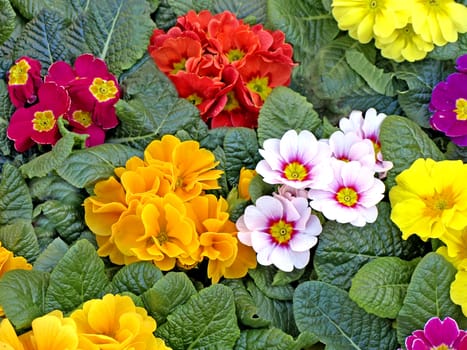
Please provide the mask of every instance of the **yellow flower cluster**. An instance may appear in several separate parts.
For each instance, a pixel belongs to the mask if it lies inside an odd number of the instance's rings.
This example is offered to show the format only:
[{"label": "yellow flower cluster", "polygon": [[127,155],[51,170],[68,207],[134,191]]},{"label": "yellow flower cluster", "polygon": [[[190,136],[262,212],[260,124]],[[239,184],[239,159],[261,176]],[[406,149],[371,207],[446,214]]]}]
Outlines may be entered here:
[{"label": "yellow flower cluster", "polygon": [[450,42],[457,42],[458,34],[467,32],[467,7],[452,0],[357,0],[332,0],[332,13],[341,30],[348,30],[350,36],[362,43],[367,43],[374,39],[376,47],[380,49],[383,56],[399,62],[404,60],[411,61],[422,60],[435,46],[442,46]]},{"label": "yellow flower cluster", "polygon": [[4,319],[0,324],[0,349],[15,350],[99,350],[103,349],[110,350],[130,349],[139,350],[170,350],[162,339],[154,337],[153,333],[156,329],[156,321],[148,315],[144,308],[135,306],[131,298],[126,296],[107,294],[101,299],[95,299],[85,302],[81,309],[75,311],[68,317],[64,317],[61,311],[57,310],[33,320],[31,330],[18,337],[13,327],[8,319]]},{"label": "yellow flower cluster", "polygon": [[192,140],[183,142],[171,135],[165,135],[162,139],[151,142],[145,150],[143,159],[134,156],[128,160],[125,167],[115,169],[115,176],[97,183],[94,189],[94,195],[85,199],[84,203],[86,224],[95,235],[99,246],[98,252],[99,256],[109,256],[110,260],[116,264],[127,264],[137,261],[151,261],[162,270],[166,271],[178,266],[187,269],[194,267],[206,257],[208,260],[208,276],[216,284],[222,276],[229,278],[240,278],[247,274],[248,269],[256,266],[256,256],[251,248],[243,245],[238,241],[235,224],[229,220],[227,201],[204,191],[219,188],[217,180],[222,174],[222,170],[216,170],[217,163],[212,152],[200,147],[199,143]]},{"label": "yellow flower cluster", "polygon": [[396,178],[397,185],[390,190],[389,195],[392,208],[391,220],[401,229],[403,240],[416,233],[423,241],[432,238],[437,238],[446,245],[437,250],[459,270],[454,281],[451,286],[451,299],[457,304],[462,305],[463,313],[467,316],[467,295],[465,291],[467,287],[467,184],[465,180],[467,176],[467,165],[460,160],[449,160],[437,162],[431,159],[417,159],[410,168],[403,171]]}]

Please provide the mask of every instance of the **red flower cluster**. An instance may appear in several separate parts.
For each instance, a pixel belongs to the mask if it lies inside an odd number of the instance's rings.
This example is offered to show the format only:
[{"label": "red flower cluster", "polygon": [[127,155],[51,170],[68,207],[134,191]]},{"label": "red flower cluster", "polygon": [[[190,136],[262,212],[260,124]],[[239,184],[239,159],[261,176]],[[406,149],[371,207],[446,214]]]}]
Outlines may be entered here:
[{"label": "red flower cluster", "polygon": [[86,147],[102,144],[105,139],[105,130],[117,127],[118,121],[115,111],[115,104],[120,96],[120,89],[116,78],[110,74],[104,61],[89,54],[84,54],[75,59],[74,68],[62,61],[55,62],[49,68],[48,73],[42,80],[40,61],[27,57],[20,57],[7,73],[9,97],[16,109],[11,118],[7,131],[7,136],[15,142],[15,149],[20,152],[24,152],[35,144],[47,144],[54,145],[61,136],[58,128],[57,119],[62,116],[68,122],[72,132],[90,135],[86,140]]},{"label": "red flower cluster", "polygon": [[234,14],[227,11],[214,15],[206,10],[198,13],[191,11],[184,16],[178,18],[176,26],[172,27],[167,33],[159,29],[154,30],[148,50],[160,70],[166,74],[174,84],[180,96],[187,99],[197,106],[204,121],[209,123],[212,128],[226,126],[241,126],[253,128],[257,126],[258,113],[265,100],[275,86],[288,85],[294,64],[292,59],[293,51],[291,45],[285,43],[284,32],[265,30],[261,24],[251,26],[236,18]]}]

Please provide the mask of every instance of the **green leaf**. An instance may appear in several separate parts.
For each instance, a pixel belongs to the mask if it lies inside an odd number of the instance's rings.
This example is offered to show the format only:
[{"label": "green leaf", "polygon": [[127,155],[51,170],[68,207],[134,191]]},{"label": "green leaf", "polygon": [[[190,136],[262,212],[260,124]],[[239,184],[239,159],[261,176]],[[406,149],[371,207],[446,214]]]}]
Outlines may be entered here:
[{"label": "green leaf", "polygon": [[32,200],[27,186],[18,169],[7,162],[3,167],[0,180],[0,225],[6,224],[18,219],[32,220]]},{"label": "green leaf", "polygon": [[376,222],[362,227],[355,227],[349,224],[340,224],[336,222],[326,222],[320,235],[318,244],[314,259],[314,267],[319,279],[324,282],[330,283],[344,289],[349,289],[351,285],[351,279],[360,268],[372,259],[385,256],[396,256],[406,260],[410,260],[423,254],[424,250],[430,249],[422,241],[415,237],[406,241],[401,238],[400,230],[389,219],[391,207],[387,202],[381,202],[378,206],[379,213]]},{"label": "green leaf", "polygon": [[409,282],[418,260],[409,262],[396,257],[379,257],[365,264],[356,274],[352,280],[352,285],[349,291],[349,297],[367,312],[371,313],[383,318],[396,318],[402,306]]},{"label": "green leaf", "polygon": [[260,328],[268,326],[271,322],[270,320],[259,317],[259,313],[258,308],[250,293],[247,290],[242,280],[238,279],[225,279],[222,283],[227,286],[233,291],[236,309],[236,313],[239,320],[242,324],[254,328]]},{"label": "green leaf", "polygon": [[140,156],[141,152],[127,146],[116,144],[104,144],[97,146],[72,152],[70,156],[66,158],[61,167],[57,169],[57,173],[68,182],[74,186],[80,188],[88,187],[98,181],[109,177],[113,175],[115,167],[124,166],[127,160],[133,156]]},{"label": "green leaf", "polygon": [[[0,82],[0,153],[7,157],[11,152],[10,147],[11,141],[7,137],[7,130],[9,123],[9,117],[13,114],[14,108],[10,101],[7,85],[3,79]],[[1,66],[0,68],[0,76],[1,74]]]},{"label": "green leaf", "polygon": [[136,262],[125,266],[118,271],[112,280],[112,287],[119,292],[127,291],[135,294],[140,295],[151,288],[162,276],[162,273],[153,263],[144,261],[145,262]]},{"label": "green leaf", "polygon": [[0,243],[9,250],[14,252],[17,255],[22,256],[30,262],[35,260],[39,253],[39,244],[33,227],[30,221],[18,219],[18,220],[13,221],[9,224],[0,226]]},{"label": "green leaf", "polygon": [[48,174],[50,175],[39,178],[34,178],[29,182],[30,192],[33,200],[41,202],[49,200],[57,200],[64,204],[76,206],[80,206],[84,200],[84,196],[81,191],[58,176],[53,174]]},{"label": "green leaf", "polygon": [[76,16],[79,12],[84,10],[86,5],[90,0],[11,0],[12,4],[18,9],[22,16],[28,19],[31,19],[38,15],[41,10],[45,8],[51,10],[55,10],[59,12],[66,18],[70,20]]},{"label": "green leaf", "polygon": [[250,269],[248,273],[252,278],[256,285],[261,291],[263,293],[270,298],[281,300],[292,300],[294,291],[293,287],[290,285],[273,285],[273,282],[277,269],[273,267],[267,267],[259,265],[254,269]]},{"label": "green leaf", "polygon": [[288,350],[297,349],[293,338],[288,334],[277,328],[267,328],[269,329],[246,330],[241,332],[240,337],[234,347],[235,350],[262,350],[266,349],[271,350]]},{"label": "green leaf", "polygon": [[414,122],[407,118],[392,115],[385,118],[381,126],[380,135],[381,149],[384,159],[392,161],[394,166],[389,172],[387,181],[388,187],[392,187],[395,182],[394,178],[401,172],[410,166],[417,158],[431,158],[435,160],[443,160],[444,156],[427,134]]},{"label": "green leaf", "polygon": [[367,313],[351,300],[346,292],[332,285],[319,281],[310,281],[301,284],[297,287],[294,297],[294,313],[298,328],[301,332],[308,331],[313,333],[326,345],[326,349],[340,350],[355,349],[365,350],[370,349],[395,349],[397,344],[395,331],[392,327],[390,320],[380,318]]},{"label": "green leaf", "polygon": [[16,22],[15,21],[16,14],[9,1],[7,0],[0,0],[0,45],[8,39],[14,30]]},{"label": "green leaf", "polygon": [[458,305],[453,304],[450,298],[450,286],[454,279],[457,270],[439,254],[435,253],[429,253],[423,258],[415,269],[408,287],[406,296],[402,307],[397,318],[397,334],[399,342],[403,344],[406,337],[411,334],[414,330],[423,329],[427,320],[432,317],[436,317],[445,318],[447,315],[453,318],[460,324],[464,324],[467,320],[463,315],[461,309]]},{"label": "green leaf", "polygon": [[13,270],[4,274],[0,280],[0,304],[3,308],[7,318],[10,320],[17,330],[21,330],[29,328],[34,319],[41,316],[45,313],[45,309],[44,305],[45,295],[48,283],[48,274],[40,271],[28,270]]},{"label": "green leaf", "polygon": [[134,71],[123,79],[121,84],[126,93],[123,100],[119,101],[116,106],[118,116],[121,123],[117,131],[116,137],[111,141],[117,143],[125,143],[133,146],[142,149],[152,140],[160,138],[166,134],[174,134],[181,130],[185,130],[194,139],[200,139],[207,135],[207,126],[200,120],[198,109],[186,100],[178,98],[178,94],[172,84],[164,74],[158,70],[154,62],[150,58]]},{"label": "green leaf", "polygon": [[93,245],[86,240],[80,240],[72,246],[55,267],[50,275],[50,283],[46,295],[45,303],[47,311],[55,309],[59,309],[65,312],[72,311],[84,302],[90,299],[98,298],[104,295],[109,285],[109,281],[105,272],[103,262],[99,257]]},{"label": "green leaf", "polygon": [[249,187],[249,191],[251,198],[252,201],[254,202],[260,197],[264,195],[268,195],[275,191],[275,186],[267,183],[263,181],[262,177],[260,175],[256,175],[251,181]]},{"label": "green leaf", "polygon": [[285,272],[281,270],[277,271],[274,275],[273,280],[271,284],[273,286],[281,286],[289,284],[298,280],[303,276],[305,272],[305,268],[301,269],[298,269],[294,268],[294,270],[290,272]]},{"label": "green leaf", "polygon": [[254,168],[260,159],[258,151],[258,144],[255,131],[247,128],[233,128],[227,132],[224,141],[224,153],[229,156],[226,157],[225,172],[230,186],[234,186],[238,183],[241,167]]},{"label": "green leaf", "polygon": [[192,283],[185,273],[168,272],[164,277],[158,279],[151,288],[142,294],[142,299],[148,311],[156,320],[159,325],[165,322],[168,315],[172,313],[177,307],[184,304],[189,300],[191,296],[195,295],[196,291]]},{"label": "green leaf", "polygon": [[156,336],[162,337],[171,348],[175,350],[196,349],[232,349],[235,343],[240,334],[235,315],[235,308],[233,294],[229,288],[220,284],[217,284],[201,290],[198,295],[194,295],[188,302],[175,309],[167,318],[167,322],[158,327],[156,331]]},{"label": "green leaf", "polygon": [[212,1],[208,0],[196,0],[198,1],[190,0],[168,0],[167,3],[178,17],[179,16],[185,15],[188,11],[193,10],[197,12],[205,9],[210,10],[212,9]]},{"label": "green leaf", "polygon": [[35,177],[43,177],[59,167],[70,154],[73,148],[75,141],[74,133],[67,133],[64,137],[60,138],[52,149],[52,150],[33,159],[19,168],[24,177],[32,178]]},{"label": "green leaf", "polygon": [[63,240],[57,237],[43,250],[37,258],[34,263],[34,269],[37,270],[47,272],[51,272],[53,269],[68,251],[69,247]]},{"label": "green leaf", "polygon": [[266,19],[266,14],[267,0],[248,1],[242,0],[243,1],[220,0],[213,0],[213,6],[214,12],[219,13],[225,11],[229,11],[235,14],[237,18],[240,18],[249,23],[264,23]]},{"label": "green leaf", "polygon": [[345,52],[346,61],[352,69],[356,71],[367,83],[368,85],[378,93],[383,95],[392,96],[396,95],[396,91],[392,80],[395,74],[393,73],[385,73],[383,69],[376,67],[372,61],[371,63],[365,54],[355,49],[352,49]]},{"label": "green leaf", "polygon": [[258,139],[261,146],[265,140],[271,138],[281,138],[286,131],[293,129],[297,131],[306,130],[313,132],[322,124],[317,113],[313,108],[313,105],[303,96],[286,87],[276,87],[268,97],[260,111],[258,122]]}]

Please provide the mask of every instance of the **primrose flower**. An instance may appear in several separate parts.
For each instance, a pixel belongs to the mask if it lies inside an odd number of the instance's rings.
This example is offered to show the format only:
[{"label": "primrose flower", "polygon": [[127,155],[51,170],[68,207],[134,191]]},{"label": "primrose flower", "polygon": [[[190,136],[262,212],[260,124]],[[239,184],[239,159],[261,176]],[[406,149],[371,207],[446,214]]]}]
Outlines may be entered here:
[{"label": "primrose flower", "polygon": [[3,318],[0,323],[0,348],[7,350],[23,350],[25,349],[23,345],[17,335],[16,332],[8,318]]},{"label": "primrose flower", "polygon": [[330,220],[334,220],[340,223],[349,223],[353,225],[362,227],[367,223],[371,223],[376,220],[378,213],[376,205],[383,199],[385,188],[384,184],[381,180],[374,178],[374,171],[363,166],[358,162],[354,161],[346,162],[336,160],[332,162],[334,174],[332,182],[322,189],[309,189],[310,206],[314,209],[322,212],[324,216]]},{"label": "primrose flower", "polygon": [[27,104],[32,104],[36,102],[37,98],[37,91],[42,84],[41,71],[41,66],[40,61],[24,56],[16,60],[14,64],[7,73],[8,89],[10,99],[13,105],[18,108],[23,107]]},{"label": "primrose flower", "polygon": [[385,38],[390,36],[396,29],[404,27],[408,21],[409,17],[408,11],[401,7],[400,1],[394,0],[376,0],[372,1],[364,0],[332,0],[332,14],[337,21],[338,25],[341,30],[348,30],[351,37],[363,43],[368,43],[372,38],[376,36]]},{"label": "primrose flower", "polygon": [[[467,293],[465,292],[467,289],[467,263],[464,269],[460,270],[456,273],[455,280],[451,283],[450,292],[450,296],[452,301],[456,304],[461,306],[463,314],[467,317]],[[462,350],[467,349],[467,335],[464,338],[464,343],[465,348],[461,348]]]},{"label": "primrose flower", "polygon": [[458,38],[458,32],[463,33],[467,32],[467,23],[465,19],[467,18],[467,8],[465,5],[458,3],[453,0],[438,0],[434,1],[418,0],[413,0],[411,8],[411,20],[415,32],[420,34],[424,41],[432,42],[436,45],[441,46],[449,42],[456,42]]},{"label": "primrose flower", "polygon": [[275,193],[274,197],[265,195],[257,199],[256,204],[248,206],[242,216],[237,220],[238,238],[244,244],[252,247],[257,253],[257,259],[259,264],[267,266],[273,264],[281,270],[289,272],[296,268],[304,268],[310,260],[310,249],[315,246],[322,229],[319,219],[312,214],[306,198],[294,198],[290,200]]},{"label": "primrose flower", "polygon": [[431,159],[417,159],[410,167],[399,174],[395,179],[397,184],[389,191],[389,198],[392,206],[391,219],[401,230],[403,239],[407,239],[411,234],[416,234],[424,241],[430,238],[438,238],[442,239],[448,230],[462,230],[467,224],[467,188],[464,181],[467,177],[467,165],[459,161],[446,160],[437,162]]},{"label": "primrose flower", "polygon": [[[467,73],[460,71],[449,75],[446,80],[439,83],[435,86],[433,90],[429,107],[435,113],[430,117],[430,122],[433,128],[443,132],[456,144],[460,146],[467,146]],[[462,61],[463,57],[467,57],[467,54],[458,58],[458,61]]]},{"label": "primrose flower", "polygon": [[156,322],[152,317],[148,316],[147,312],[144,308],[136,306],[130,297],[110,294],[106,294],[102,299],[94,299],[86,301],[81,308],[73,312],[70,317],[76,324],[79,336],[79,348],[84,349],[139,349],[143,350],[148,349],[167,350],[169,349],[160,338],[156,338],[153,333],[156,329]]},{"label": "primrose flower", "polygon": [[265,182],[272,184],[283,184],[294,188],[301,189],[309,187],[315,188],[324,186],[331,180],[332,174],[332,170],[329,165],[331,153],[329,145],[324,142],[319,142],[311,132],[304,130],[297,134],[296,130],[289,130],[283,135],[281,139],[268,139],[264,141],[263,148],[258,151],[264,159],[259,162],[256,167],[257,173],[263,177]]},{"label": "primrose flower", "polygon": [[337,131],[332,134],[328,140],[333,157],[339,160],[347,162],[353,161],[361,162],[362,166],[374,169],[376,160],[373,144],[369,139],[363,139],[356,134],[352,132],[345,134],[341,131]]},{"label": "primrose flower", "polygon": [[426,323],[423,330],[417,330],[412,333],[412,335],[408,336],[405,341],[405,346],[407,350],[442,349],[466,349],[467,343],[467,332],[460,330],[456,321],[450,317],[447,317],[442,320],[437,317],[431,317]]},{"label": "primrose flower", "polygon": [[39,102],[27,108],[18,108],[11,117],[7,130],[7,137],[14,141],[14,147],[19,152],[24,152],[35,144],[47,144],[54,145],[60,137],[60,133],[58,128],[57,119],[62,116],[67,112],[70,105],[70,99],[66,91],[61,87],[53,83],[45,83],[38,89],[38,96]]},{"label": "primrose flower", "polygon": [[346,134],[351,132],[357,134],[362,139],[369,139],[373,144],[376,161],[375,170],[379,175],[380,178],[384,178],[388,170],[390,170],[393,166],[392,162],[383,160],[383,157],[381,151],[381,145],[379,137],[381,125],[387,115],[383,113],[378,113],[374,108],[370,108],[365,113],[365,118],[361,111],[354,110],[350,114],[348,118],[341,118],[339,125],[340,129]]},{"label": "primrose flower", "polygon": [[249,191],[249,187],[252,180],[257,174],[258,173],[254,170],[250,169],[246,169],[244,166],[240,171],[238,186],[238,191],[239,197],[247,201],[251,199],[251,197]]}]

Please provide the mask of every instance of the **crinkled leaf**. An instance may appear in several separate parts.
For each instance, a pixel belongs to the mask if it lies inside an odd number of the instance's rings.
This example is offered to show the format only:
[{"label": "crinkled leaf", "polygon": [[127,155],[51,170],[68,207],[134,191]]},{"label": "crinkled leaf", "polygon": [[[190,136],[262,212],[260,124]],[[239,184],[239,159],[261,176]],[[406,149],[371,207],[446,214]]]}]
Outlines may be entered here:
[{"label": "crinkled leaf", "polygon": [[241,332],[240,337],[235,345],[234,350],[262,350],[266,349],[271,350],[291,350],[298,349],[292,337],[288,334],[277,328],[266,328],[268,329],[246,330]]},{"label": "crinkled leaf", "polygon": [[10,0],[15,7],[20,12],[22,16],[28,19],[32,19],[33,17],[37,16],[40,11],[45,8],[58,11],[68,19],[70,20],[74,17],[81,11],[83,11],[89,0]]},{"label": "crinkled leaf", "polygon": [[201,121],[197,108],[184,99],[180,99],[173,85],[163,73],[159,71],[153,61],[149,59],[124,79],[121,84],[126,93],[123,100],[119,101],[116,106],[118,116],[121,122],[116,137],[112,142],[125,143],[143,149],[150,141],[160,138],[166,134],[174,134],[180,130],[184,130],[195,139],[200,139],[207,134],[207,126]]},{"label": "crinkled leaf", "polygon": [[439,254],[435,253],[429,253],[423,258],[415,269],[412,276],[403,305],[397,318],[397,334],[399,342],[403,344],[405,338],[415,330],[419,329],[423,329],[426,322],[429,318],[436,316],[442,318],[449,316],[453,318],[461,325],[466,325],[467,319],[462,313],[461,308],[457,305],[453,304],[450,298],[450,286],[454,279],[457,270]]},{"label": "crinkled leaf", "polygon": [[315,131],[321,124],[319,117],[312,104],[306,100],[306,98],[298,93],[286,87],[276,87],[268,97],[260,111],[258,122],[258,142],[262,145],[265,140],[271,138],[281,138],[284,133],[291,129],[299,131],[304,130]]},{"label": "crinkled leaf", "polygon": [[390,320],[381,318],[367,313],[351,300],[345,291],[334,286],[320,281],[311,281],[300,284],[297,288],[294,295],[294,313],[297,325],[301,332],[308,331],[313,333],[326,345],[326,349],[343,350],[391,349],[395,349],[397,345],[396,335]]},{"label": "crinkled leaf", "polygon": [[9,1],[7,0],[0,0],[0,45],[9,38],[15,27],[15,20],[16,14]]},{"label": "crinkled leaf", "polygon": [[250,293],[257,308],[257,313],[260,318],[271,322],[271,326],[276,327],[293,336],[297,336],[299,332],[296,326],[293,313],[293,306],[291,300],[283,300],[273,299],[264,294],[257,286],[254,282],[247,280],[247,289]]},{"label": "crinkled leaf", "polygon": [[9,117],[14,112],[14,108],[10,101],[7,86],[4,80],[0,80],[0,153],[7,157],[11,153],[10,146],[10,142],[7,137],[7,129],[9,122]]},{"label": "crinkled leaf", "polygon": [[388,318],[395,319],[402,306],[409,282],[418,260],[409,262],[396,257],[379,257],[364,265],[356,274],[352,280],[352,285],[349,291],[349,297],[367,312],[371,313],[383,318]]},{"label": "crinkled leaf", "polygon": [[241,167],[250,168],[255,168],[260,158],[258,151],[258,144],[255,131],[247,128],[232,128],[226,135],[224,139],[224,151],[227,156],[226,158],[225,170],[228,182],[229,182],[230,186],[234,186],[238,183]]},{"label": "crinkled leaf", "polygon": [[289,272],[285,272],[281,270],[278,270],[274,275],[273,280],[271,284],[273,286],[281,286],[289,284],[298,280],[302,277],[305,272],[305,268],[301,269],[296,269],[296,267],[293,271]]},{"label": "crinkled leaf", "polygon": [[267,183],[263,181],[262,177],[260,175],[256,175],[251,181],[249,187],[249,191],[252,201],[254,202],[260,197],[264,195],[268,195],[272,193],[275,189],[275,186]]},{"label": "crinkled leaf", "polygon": [[39,178],[33,178],[29,183],[30,193],[33,200],[42,202],[49,200],[57,200],[65,204],[80,206],[84,200],[84,196],[81,191],[58,176],[53,174],[48,174],[50,175]]},{"label": "crinkled leaf", "polygon": [[384,159],[392,161],[394,166],[389,172],[386,182],[390,188],[395,182],[394,178],[401,172],[407,168],[418,158],[431,158],[435,160],[444,160],[444,155],[430,138],[416,123],[405,117],[391,115],[386,118],[381,125],[380,134],[381,148]]},{"label": "crinkled leaf", "polygon": [[73,310],[85,301],[103,296],[109,285],[109,281],[104,269],[104,263],[97,254],[95,247],[88,241],[83,239],[74,244],[57,264],[51,273],[49,286],[47,290],[45,302],[47,312],[55,309],[59,309],[65,312]]},{"label": "crinkled leaf", "polygon": [[82,188],[89,186],[98,181],[113,175],[115,167],[124,166],[127,160],[133,156],[140,156],[141,152],[128,146],[116,144],[104,144],[97,146],[72,152],[71,154],[57,171],[59,175],[75,187]]},{"label": "crinkled leaf", "polygon": [[179,16],[185,15],[188,11],[193,10],[198,12],[202,10],[212,10],[212,1],[208,0],[168,0],[167,3],[178,17]]},{"label": "crinkled leaf", "polygon": [[23,219],[31,221],[32,217],[32,200],[27,186],[19,170],[11,164],[7,163],[3,165],[0,181],[0,225],[6,224],[18,219]]},{"label": "crinkled leaf", "polygon": [[247,290],[242,280],[238,279],[225,279],[222,283],[227,286],[233,291],[236,309],[236,313],[238,318],[241,323],[247,326],[254,328],[260,328],[268,326],[271,322],[271,321],[260,317],[258,313],[258,308],[251,295]]},{"label": "crinkled leaf", "polygon": [[34,269],[46,272],[51,272],[53,269],[68,251],[69,247],[63,240],[57,237],[43,250],[37,258],[34,263]]},{"label": "crinkled leaf", "polygon": [[44,300],[49,278],[48,274],[44,272],[32,270],[13,270],[4,274],[0,280],[0,304],[3,308],[7,318],[12,322],[16,329],[20,330],[30,327],[32,321],[36,318],[45,314]]},{"label": "crinkled leaf", "polygon": [[252,278],[256,285],[264,294],[270,298],[281,300],[291,300],[293,297],[294,288],[289,284],[285,285],[273,285],[273,281],[276,273],[278,270],[273,267],[267,267],[259,265],[254,269],[250,269],[248,273]]},{"label": "crinkled leaf", "polygon": [[233,293],[229,288],[220,284],[216,284],[201,290],[198,295],[194,295],[184,304],[175,309],[167,318],[167,322],[158,327],[156,331],[156,335],[163,338],[170,347],[175,350],[194,349],[207,349],[211,348],[228,349],[232,349],[240,333],[235,314],[235,309]]},{"label": "crinkled leaf", "polygon": [[30,221],[20,219],[12,221],[10,224],[0,226],[0,243],[9,250],[14,252],[17,255],[22,256],[30,262],[35,260],[39,253],[39,244],[33,227]]},{"label": "crinkled leaf", "polygon": [[379,213],[376,222],[360,228],[347,224],[342,224],[335,222],[326,222],[320,235],[318,244],[314,259],[314,266],[320,281],[333,284],[344,289],[350,288],[352,278],[362,266],[374,258],[386,256],[396,256],[406,260],[410,260],[422,254],[426,250],[432,248],[426,246],[418,238],[414,237],[406,241],[402,239],[399,229],[389,219],[391,209],[388,203],[382,201],[378,206]]},{"label": "crinkled leaf", "polygon": [[143,293],[149,289],[163,276],[161,271],[151,262],[135,262],[120,269],[115,275],[112,280],[112,287],[119,292],[127,291],[139,295]]},{"label": "crinkled leaf", "polygon": [[267,0],[248,1],[214,0],[213,5],[214,12],[218,12],[229,11],[233,13],[238,17],[249,23],[264,23],[266,19],[266,14]]},{"label": "crinkled leaf", "polygon": [[154,317],[159,325],[165,322],[168,315],[172,313],[177,307],[187,302],[190,298],[192,296],[196,294],[196,290],[186,274],[182,273],[169,272],[163,277],[158,279],[151,288],[142,294],[142,299],[150,315]]}]

